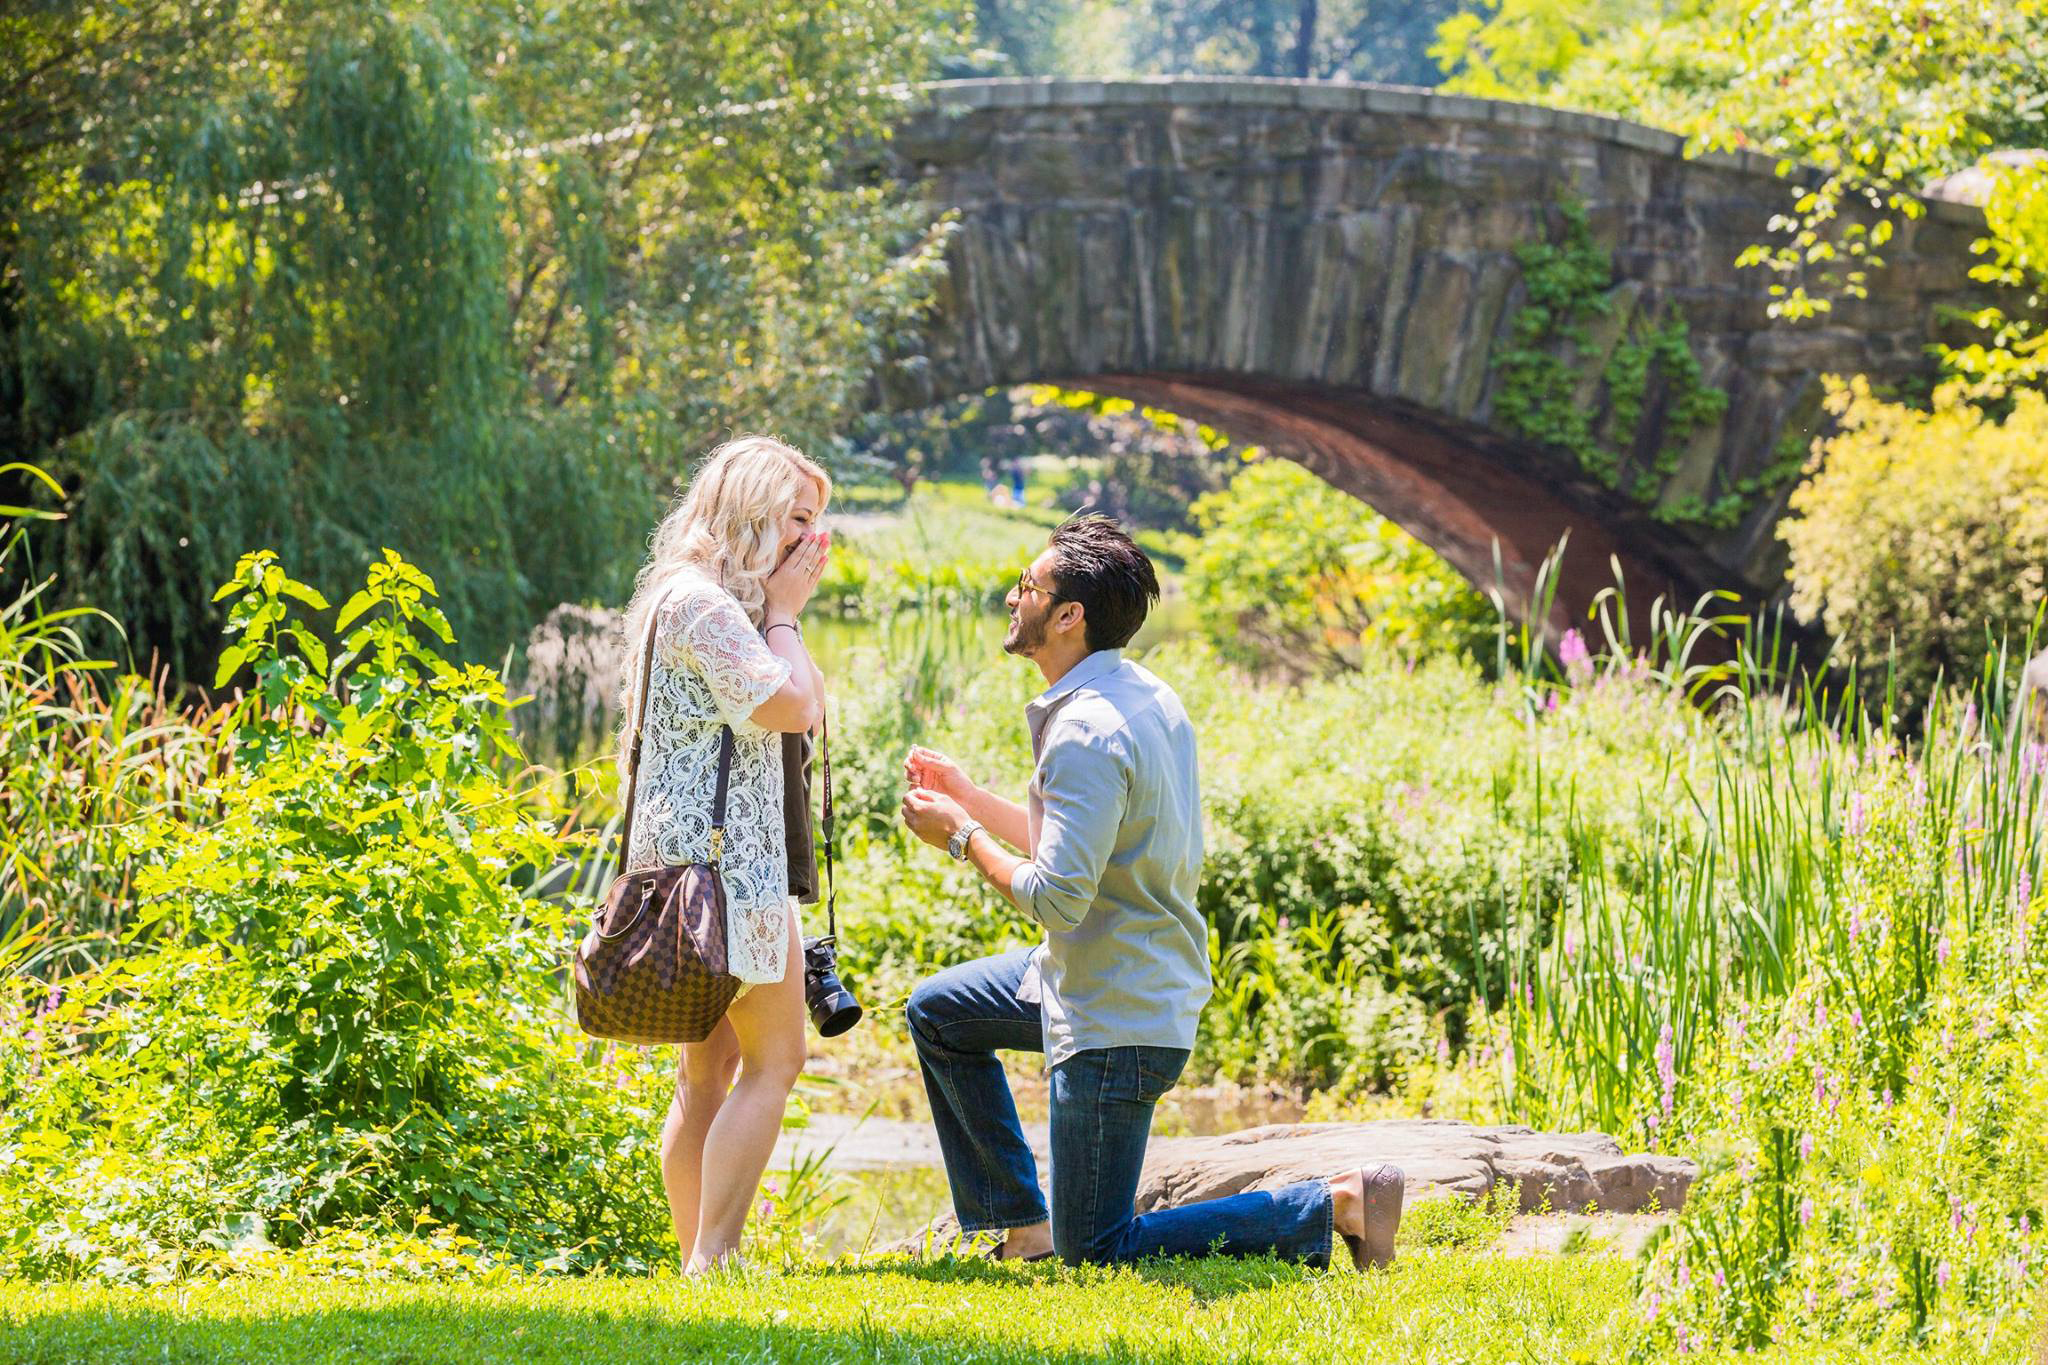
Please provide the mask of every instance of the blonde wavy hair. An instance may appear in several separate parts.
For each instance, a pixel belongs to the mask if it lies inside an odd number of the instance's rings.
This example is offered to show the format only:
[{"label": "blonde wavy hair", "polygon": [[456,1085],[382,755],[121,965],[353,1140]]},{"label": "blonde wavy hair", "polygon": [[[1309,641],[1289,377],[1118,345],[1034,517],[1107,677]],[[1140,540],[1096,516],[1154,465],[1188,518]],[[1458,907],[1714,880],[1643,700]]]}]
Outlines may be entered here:
[{"label": "blonde wavy hair", "polygon": [[621,766],[638,702],[640,660],[655,609],[682,574],[695,570],[731,593],[758,628],[764,615],[764,582],[778,565],[782,525],[807,484],[818,492],[821,515],[833,487],[827,471],[787,443],[766,435],[742,435],[719,445],[706,456],[687,487],[653,533],[648,561],[639,572],[625,619],[624,634],[628,645],[621,687]]}]

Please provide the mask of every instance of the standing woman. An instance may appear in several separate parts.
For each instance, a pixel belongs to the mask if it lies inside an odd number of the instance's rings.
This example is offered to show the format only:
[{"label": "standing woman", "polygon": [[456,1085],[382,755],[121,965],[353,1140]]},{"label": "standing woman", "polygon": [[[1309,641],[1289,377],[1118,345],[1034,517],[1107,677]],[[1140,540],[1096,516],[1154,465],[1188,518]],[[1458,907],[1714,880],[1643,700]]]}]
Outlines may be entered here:
[{"label": "standing woman", "polygon": [[[788,1095],[806,1059],[802,996],[803,962],[796,908],[789,894],[781,757],[782,734],[814,730],[823,714],[824,683],[805,648],[797,623],[822,575],[830,538],[819,526],[832,487],[825,471],[790,446],[766,436],[743,436],[715,448],[656,532],[627,615],[628,658],[638,659],[649,629],[656,638],[627,870],[709,861],[712,810],[723,727],[735,734],[721,872],[727,894],[729,968],[744,984],[725,1017],[703,1043],[683,1045],[676,1089],[661,1132],[662,1175],[686,1274],[700,1272],[736,1254],[746,1217],[781,1126]],[[635,716],[642,681],[629,666],[622,714]]]}]

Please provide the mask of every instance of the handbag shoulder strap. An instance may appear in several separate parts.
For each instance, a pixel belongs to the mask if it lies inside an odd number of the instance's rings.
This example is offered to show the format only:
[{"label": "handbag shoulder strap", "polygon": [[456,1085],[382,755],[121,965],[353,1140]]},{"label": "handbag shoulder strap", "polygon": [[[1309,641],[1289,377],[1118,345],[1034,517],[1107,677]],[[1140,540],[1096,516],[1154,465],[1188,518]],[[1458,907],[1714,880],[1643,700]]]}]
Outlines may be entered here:
[{"label": "handbag shoulder strap", "polygon": [[[630,852],[643,740],[660,607],[659,603],[651,614],[641,661],[641,681],[629,752],[626,780],[626,802],[617,863],[617,875],[625,875]],[[722,734],[712,816],[711,862],[715,867],[721,863],[731,768],[734,754],[735,736],[731,726],[721,726]]]}]

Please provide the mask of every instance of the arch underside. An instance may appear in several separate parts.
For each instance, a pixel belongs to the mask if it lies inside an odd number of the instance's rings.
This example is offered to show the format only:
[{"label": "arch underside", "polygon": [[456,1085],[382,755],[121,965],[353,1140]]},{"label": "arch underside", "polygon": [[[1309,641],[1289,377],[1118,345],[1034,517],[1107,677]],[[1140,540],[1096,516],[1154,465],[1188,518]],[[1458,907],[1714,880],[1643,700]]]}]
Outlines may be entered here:
[{"label": "arch underside", "polygon": [[1643,625],[1652,598],[1687,607],[1717,585],[1697,580],[1680,556],[1663,557],[1652,549],[1659,537],[1676,548],[1676,538],[1644,517],[1597,505],[1558,470],[1539,470],[1527,453],[1489,447],[1505,444],[1488,432],[1461,429],[1439,416],[1366,395],[1254,377],[1102,374],[1062,379],[1063,385],[1115,395],[1206,422],[1236,439],[1291,459],[1364,502],[1430,547],[1481,590],[1499,590],[1511,615],[1526,620],[1542,562],[1568,536],[1552,612],[1556,625],[1569,624],[1604,589],[1614,587],[1619,565],[1634,625]]}]

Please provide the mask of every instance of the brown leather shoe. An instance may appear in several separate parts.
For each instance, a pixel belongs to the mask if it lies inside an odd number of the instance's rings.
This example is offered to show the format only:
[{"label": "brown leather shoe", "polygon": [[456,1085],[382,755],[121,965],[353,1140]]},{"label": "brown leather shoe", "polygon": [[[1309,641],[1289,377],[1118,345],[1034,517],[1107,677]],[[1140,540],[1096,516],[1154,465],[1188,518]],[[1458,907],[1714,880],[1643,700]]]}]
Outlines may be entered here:
[{"label": "brown leather shoe", "polygon": [[1394,1259],[1396,1235],[1403,1211],[1405,1179],[1402,1170],[1388,1162],[1361,1169],[1363,1197],[1362,1233],[1358,1235],[1340,1234],[1350,1251],[1354,1265],[1359,1270],[1384,1267]]}]

